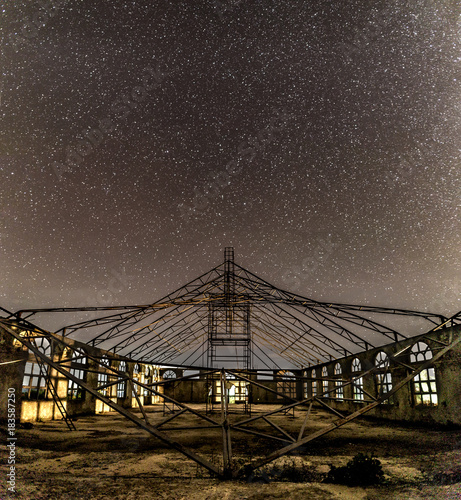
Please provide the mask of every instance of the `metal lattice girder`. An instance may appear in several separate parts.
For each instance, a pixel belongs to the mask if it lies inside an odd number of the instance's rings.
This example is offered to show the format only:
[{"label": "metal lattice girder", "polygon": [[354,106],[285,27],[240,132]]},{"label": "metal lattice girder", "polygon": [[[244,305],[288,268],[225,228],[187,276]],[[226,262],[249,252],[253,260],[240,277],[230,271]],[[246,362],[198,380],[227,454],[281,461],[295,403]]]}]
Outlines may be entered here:
[{"label": "metal lattice girder", "polygon": [[[381,325],[376,322],[348,311],[346,307],[332,309],[330,305],[325,304],[306,299],[300,301],[294,295],[287,292],[282,292],[266,282],[261,286],[257,286],[254,291],[260,299],[269,302],[276,302],[280,304],[286,304],[297,309],[307,314],[308,311],[315,316],[317,321],[323,324],[327,323],[331,330],[348,339],[348,340],[361,346],[367,348],[367,344],[360,337],[328,317],[334,317],[359,326],[364,326],[392,340],[396,341],[406,338],[406,336],[388,327]],[[254,287],[256,283],[254,279],[249,280],[242,276],[240,280],[242,284],[248,280]],[[243,273],[253,274],[239,266]],[[278,296],[278,300],[274,301],[274,296]],[[374,312],[378,313],[378,308],[374,308]],[[383,312],[384,308],[380,308],[379,311]],[[394,309],[393,312],[398,311]]]},{"label": "metal lattice girder", "polygon": [[[199,354],[198,349],[210,353],[210,346],[205,344],[209,337],[210,323],[206,321],[211,303],[225,311],[222,320],[229,332],[233,332],[233,325],[239,326],[238,314],[234,314],[243,303],[250,308],[249,330],[251,338],[251,350],[258,364],[264,366],[278,366],[285,364],[287,369],[304,367],[383,345],[389,340],[398,341],[426,330],[422,324],[420,332],[410,332],[388,325],[396,318],[425,322],[432,327],[448,319],[438,314],[392,308],[321,302],[298,295],[276,287],[233,261],[233,248],[226,248],[224,262],[157,301],[146,305],[23,310],[13,314],[18,320],[24,314],[93,312],[103,314],[96,318],[66,325],[58,331],[77,340],[84,339],[88,343],[138,361],[181,365],[185,359],[194,359],[195,368],[207,368],[210,358]],[[274,353],[278,357],[271,363],[270,358]],[[450,319],[454,325],[461,319]]]},{"label": "metal lattice girder", "polygon": [[65,332],[67,336],[83,327],[87,328],[114,323],[112,327],[103,332],[96,335],[93,340],[98,345],[101,339],[109,338],[129,328],[134,324],[143,319],[145,315],[149,315],[166,308],[176,305],[182,305],[188,303],[192,303],[201,293],[205,293],[210,290],[219,285],[219,281],[221,274],[219,271],[220,265],[212,269],[156,302],[151,304],[138,306],[98,307],[68,308],[54,308],[27,310],[18,311],[16,314],[19,318],[24,312],[31,312],[35,313],[44,312],[67,312],[90,311],[125,310],[129,312],[116,314],[64,326],[56,333]]},{"label": "metal lattice girder", "polygon": [[[253,357],[258,359],[264,368],[262,369],[277,370],[282,370],[281,366],[269,356],[270,352],[268,353],[263,350],[256,342],[253,346]],[[264,358],[268,360],[266,362]]]},{"label": "metal lattice girder", "polygon": [[203,339],[205,332],[206,322],[204,317],[196,311],[194,313],[195,320],[191,321],[179,320],[167,330],[164,334],[160,334],[156,331],[154,337],[147,340],[132,351],[126,354],[130,357],[144,360],[159,359],[165,360],[175,353],[181,353],[183,349],[190,349]]},{"label": "metal lattice girder", "polygon": [[[219,468],[204,458],[198,455],[172,439],[155,427],[147,423],[126,409],[114,402],[109,398],[104,396],[99,392],[88,384],[75,376],[67,369],[61,365],[54,362],[24,337],[15,332],[6,322],[0,321],[2,328],[44,362],[53,368],[68,379],[73,381],[108,406],[135,424],[197,463],[201,465],[213,473],[218,475],[222,474]],[[205,416],[199,415],[203,419],[207,420],[218,427],[220,424]],[[132,381],[142,387],[147,387],[137,381]],[[195,413],[191,408],[186,407],[188,411]],[[50,339],[56,340],[56,338],[49,336]],[[127,379],[133,380],[128,377]]]},{"label": "metal lattice girder", "polygon": [[[222,393],[220,402],[221,410],[219,419],[213,419],[166,395],[159,390],[159,386],[169,383],[167,381],[149,384],[145,384],[125,373],[103,364],[101,358],[86,354],[99,369],[86,371],[98,373],[109,373],[117,379],[95,388],[73,375],[71,371],[77,364],[67,361],[67,365],[55,362],[48,356],[38,349],[33,341],[33,337],[42,337],[78,352],[81,348],[72,344],[66,339],[45,331],[27,322],[18,323],[11,320],[0,320],[0,326],[44,363],[53,368],[67,379],[71,380],[126,418],[181,453],[220,477],[243,477],[255,469],[293,451],[309,442],[316,440],[368,412],[392,396],[424,370],[429,368],[450,350],[461,344],[461,331],[459,327],[450,331],[447,343],[439,341],[440,345],[431,359],[414,366],[407,366],[410,373],[388,392],[379,394],[375,397],[369,395],[369,399],[355,402],[363,404],[362,408],[349,415],[345,416],[329,404],[329,394],[337,388],[328,390],[321,398],[315,396],[299,400],[282,393],[248,377],[249,373],[245,371],[238,372],[224,369],[212,372],[221,382],[221,387],[225,388],[227,378],[241,380],[281,397],[288,403],[271,411],[233,423],[229,419],[229,411],[226,391]],[[170,416],[156,425],[149,424],[148,419],[140,400],[137,398],[144,420],[97,391],[115,384],[122,379],[127,380],[179,407],[181,411],[176,415]],[[221,429],[222,437],[222,452],[223,468],[211,462],[172,439],[164,432],[182,432],[186,429]],[[284,444],[281,448],[255,461],[250,461],[235,473],[232,452],[232,432],[241,432],[264,437]],[[282,414],[301,405],[310,407],[295,436],[271,420],[272,415]],[[333,423],[326,425],[321,429],[306,435],[306,424],[314,401],[338,417]],[[188,412],[205,423],[200,426],[165,426]],[[372,376],[383,367],[375,365],[368,370],[341,382],[342,387],[354,383],[355,378]],[[400,357],[411,347],[406,346],[394,354],[389,354],[387,369],[394,365],[401,365]],[[272,433],[256,430],[250,426],[258,421],[263,422]],[[284,380],[308,381],[309,377],[284,376]],[[419,341],[429,338],[431,333],[441,328],[442,324],[424,335],[418,336]],[[461,317],[458,313],[450,320],[458,322]],[[191,379],[193,375],[179,379],[177,381]]]},{"label": "metal lattice girder", "polygon": [[283,303],[290,305],[297,305],[305,307],[310,307],[331,308],[336,310],[351,311],[358,311],[366,313],[391,314],[402,316],[420,317],[431,322],[436,326],[448,319],[440,314],[395,308],[381,307],[362,305],[357,305],[316,301],[288,291],[280,289],[235,263],[235,266],[240,272],[238,276],[246,279],[247,282],[251,283],[253,287],[258,287],[259,291],[266,290],[267,294],[266,300]]},{"label": "metal lattice girder", "polygon": [[[35,356],[35,360],[39,368],[41,376],[45,379],[48,394],[51,394],[52,398],[62,417],[67,426],[71,431],[76,430],[75,426],[71,419],[67,413],[66,409],[58,395],[58,393],[55,385],[53,382],[50,371],[47,366],[39,356]],[[34,337],[30,340],[36,349],[40,349],[36,342]],[[37,337],[40,338],[45,338],[43,337]]]},{"label": "metal lattice girder", "polygon": [[[304,343],[299,342],[300,339],[306,332],[301,333],[290,325],[284,324],[281,320],[275,321],[277,318],[268,311],[269,308],[263,309],[258,306],[254,306],[255,313],[252,326],[253,330],[253,335],[260,337],[261,342],[265,343],[274,352],[280,355],[287,354],[291,359],[296,358],[300,362],[295,364],[301,367],[306,365],[306,360],[315,364],[321,363],[321,359],[325,357],[329,357],[330,353],[314,343],[311,338],[307,338]],[[304,344],[308,344],[306,349]]]},{"label": "metal lattice girder", "polygon": [[[307,323],[308,316],[304,316],[303,320],[297,317],[290,311],[278,304],[272,303],[271,304],[267,304],[265,309],[273,313],[271,317],[276,319],[280,323],[286,323],[293,327],[299,328],[298,329],[297,337],[293,340],[293,345],[297,345],[300,340],[305,340],[313,346],[315,341],[330,349],[327,359],[332,357],[331,351],[337,356],[347,356],[350,352],[346,348],[337,342],[330,338],[318,328],[321,324],[319,323],[316,328]],[[313,350],[319,355],[323,355],[319,347]]]},{"label": "metal lattice girder", "polygon": [[[119,322],[104,332],[97,335],[93,340],[95,345],[99,345],[105,340],[111,339],[128,331],[133,326],[144,319],[146,315],[151,315],[158,311],[174,306],[179,305],[194,304],[199,305],[204,299],[202,295],[216,287],[219,283],[219,275],[210,282],[202,282],[201,277],[197,279],[173,293],[157,302],[148,306],[143,307],[139,312]],[[215,274],[210,271],[206,276],[210,274]]]},{"label": "metal lattice girder", "polygon": [[194,323],[185,323],[183,327],[175,334],[174,338],[170,340],[162,338],[156,338],[156,345],[151,342],[147,342],[140,347],[135,352],[129,354],[137,358],[150,361],[154,360],[158,360],[162,362],[166,362],[170,359],[182,353],[182,348],[189,350],[204,340],[204,330],[205,326],[202,318],[198,318]]},{"label": "metal lattice girder", "polygon": [[[303,437],[303,432],[300,432],[297,440],[269,454],[265,457],[255,461],[249,466],[243,466],[235,476],[240,477],[247,476],[251,471],[269,463],[276,459],[289,453],[337,429],[372,410],[391,397],[423,371],[431,367],[434,363],[448,352],[461,343],[461,335],[458,331],[458,336],[438,352],[429,360],[413,368],[411,372],[388,392],[379,396],[366,404],[360,409],[345,417],[340,414],[338,419],[321,429],[307,436]],[[312,402],[314,400],[321,402],[319,398],[314,397],[288,405],[281,409],[275,411],[280,412],[289,408]],[[249,419],[233,427],[236,429],[249,422],[255,419]],[[368,374],[374,373],[379,368],[375,366],[366,373]],[[276,412],[269,412],[256,418],[263,418]],[[335,410],[322,401],[322,405],[337,413]],[[389,356],[392,361],[399,353],[393,356]]]},{"label": "metal lattice girder", "polygon": [[[139,350],[141,346],[144,346],[146,351],[149,347],[153,346],[167,335],[171,335],[175,328],[181,329],[184,325],[192,324],[191,318],[194,318],[197,314],[197,310],[191,306],[175,306],[157,318],[153,318],[148,324],[137,329],[130,336],[125,338],[110,348],[116,352],[122,352],[129,347],[132,349],[128,351],[132,357]],[[148,334],[151,340],[145,342],[145,339]],[[143,344],[139,345],[140,340],[144,340]]]}]

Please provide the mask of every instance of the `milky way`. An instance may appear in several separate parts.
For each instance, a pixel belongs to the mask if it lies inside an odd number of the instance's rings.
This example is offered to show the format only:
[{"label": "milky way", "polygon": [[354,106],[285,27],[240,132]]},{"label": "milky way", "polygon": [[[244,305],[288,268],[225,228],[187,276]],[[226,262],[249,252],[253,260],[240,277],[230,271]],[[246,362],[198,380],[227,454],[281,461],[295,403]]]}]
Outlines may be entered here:
[{"label": "milky way", "polygon": [[1,20],[2,52],[0,164],[1,186],[1,284],[0,305],[12,309],[38,307],[149,303],[222,261],[224,246],[235,246],[236,261],[277,286],[316,299],[401,307],[451,314],[461,309],[460,217],[461,83],[461,8],[456,1],[244,1],[98,2],[59,0],[3,3]]}]

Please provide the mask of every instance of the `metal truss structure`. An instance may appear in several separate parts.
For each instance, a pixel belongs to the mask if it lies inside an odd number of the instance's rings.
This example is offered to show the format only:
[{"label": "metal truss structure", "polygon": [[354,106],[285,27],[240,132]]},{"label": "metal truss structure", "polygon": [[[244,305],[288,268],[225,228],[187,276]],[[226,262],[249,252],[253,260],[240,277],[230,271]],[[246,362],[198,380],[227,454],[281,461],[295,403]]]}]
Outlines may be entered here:
[{"label": "metal truss structure", "polygon": [[[72,372],[73,365],[70,361],[60,362],[54,361],[37,347],[37,339],[45,338],[50,342],[58,343],[64,347],[78,353],[80,348],[68,343],[66,339],[41,329],[24,320],[0,319],[0,327],[13,337],[14,341],[34,354],[39,363],[53,369],[59,374],[72,381],[127,419],[217,476],[226,479],[248,477],[254,470],[311,442],[339,428],[358,417],[368,412],[391,397],[406,384],[456,346],[461,344],[461,328],[452,328],[448,342],[442,343],[432,359],[415,367],[404,365],[409,371],[408,375],[387,393],[382,393],[375,397],[367,393],[367,398],[360,401],[362,408],[348,415],[343,415],[329,403],[330,397],[328,391],[320,397],[314,396],[299,400],[272,389],[254,380],[251,371],[213,370],[205,374],[219,380],[222,388],[219,413],[210,416],[168,396],[159,390],[161,386],[172,382],[162,381],[149,384],[144,384],[129,375],[103,363],[101,358],[89,356],[97,368],[83,370],[95,373],[110,373],[108,382],[95,388],[76,376]],[[279,396],[284,402],[280,408],[277,404],[273,410],[248,417],[240,417],[232,420],[229,409],[229,399],[226,387],[228,380],[237,380],[245,382],[249,387],[256,386]],[[232,446],[232,436],[236,433],[244,433],[258,436],[279,443],[281,447],[261,458],[242,464],[237,468],[233,459]],[[221,435],[222,458],[212,461],[198,454],[171,437],[172,432],[181,435],[185,430],[217,430]],[[176,408],[169,416],[154,424],[150,422],[147,412],[135,390],[137,385]],[[131,382],[133,396],[137,401],[142,418],[132,410],[123,407],[105,395],[106,388],[118,384],[122,379]],[[273,416],[306,407],[305,416],[296,435],[271,420]],[[307,432],[311,409],[316,403],[337,417],[334,421],[315,431]],[[391,356],[386,366],[386,371],[397,365],[404,364],[398,359],[406,354],[408,346]],[[200,425],[192,426],[171,425],[173,421],[179,422],[184,414],[192,414]],[[354,376],[349,379],[335,379],[335,387],[330,392],[354,383]],[[372,376],[380,368],[376,366],[366,372],[359,375],[363,378]],[[292,376],[290,380],[304,382],[313,379]],[[461,319],[461,313],[451,318],[458,323]],[[266,425],[266,430],[262,431],[256,424],[261,423]],[[447,322],[432,330],[435,331],[446,326]],[[63,409],[65,421],[70,420]],[[192,379],[192,375],[181,379]],[[75,428],[68,423],[70,430]],[[274,432],[269,433],[267,427]],[[417,337],[423,339],[425,335]]]},{"label": "metal truss structure", "polygon": [[55,332],[140,362],[169,366],[205,369],[221,368],[244,369],[300,369],[407,338],[409,326],[420,328],[414,334],[423,333],[449,319],[440,314],[392,308],[321,302],[280,289],[235,263],[233,248],[225,248],[224,262],[154,303],[143,305],[104,307],[57,308],[22,310],[15,313],[16,319],[28,319],[40,314],[92,314],[96,317],[68,324]]},{"label": "metal truss structure", "polygon": [[[238,478],[344,425],[379,405],[461,342],[461,312],[449,319],[439,314],[398,309],[320,302],[277,288],[234,262],[232,249],[227,247],[224,262],[160,300],[150,305],[23,310],[13,313],[3,310],[0,327],[11,336],[16,344],[34,354],[41,368],[47,372],[52,388],[51,369],[73,382],[136,425],[220,477]],[[407,339],[408,335],[392,325],[392,318],[418,320],[425,328],[419,339],[439,329],[451,327],[448,342],[439,342],[440,347],[431,360],[413,367],[404,364],[409,374],[388,392],[374,396],[366,394],[360,409],[346,416],[333,407],[328,394],[297,399],[264,385],[254,377],[257,370],[301,369],[362,351]],[[212,412],[202,412],[165,394],[160,386],[172,383],[168,380],[144,384],[129,374],[103,363],[102,358],[87,353],[93,368],[77,366],[71,358],[59,363],[40,350],[37,341],[40,337],[75,352],[79,350],[69,338],[101,348],[131,362],[200,369],[201,375],[219,383],[220,393],[212,395]],[[250,391],[254,387],[277,395],[283,403],[271,411],[257,414],[232,416],[229,407],[228,385],[230,380],[242,382]],[[189,429],[215,430],[221,434],[222,458],[216,463],[187,448],[171,436]],[[279,448],[263,457],[236,468],[232,450],[233,436],[238,433],[255,435],[280,444]],[[95,312],[97,317],[70,324],[53,333],[39,327],[29,321],[31,317],[40,313],[78,313]],[[152,423],[136,391],[137,386],[176,409],[159,422]],[[106,388],[128,380],[141,415],[118,404],[106,395]],[[272,416],[301,408],[306,414],[296,436],[272,420]],[[308,433],[312,405],[320,405],[335,416],[335,420],[322,428]],[[73,367],[109,376],[104,384],[93,387],[73,374]],[[407,354],[406,346],[389,358],[386,371],[403,364],[399,358]],[[345,379],[335,378],[335,389],[355,383],[354,376]],[[187,414],[197,419],[197,426],[180,425],[181,417]],[[308,377],[286,376],[295,382],[304,383],[310,381]],[[379,368],[375,366],[359,377],[372,377]],[[180,378],[174,382],[195,378],[195,374]],[[64,420],[72,427],[61,404]]]}]

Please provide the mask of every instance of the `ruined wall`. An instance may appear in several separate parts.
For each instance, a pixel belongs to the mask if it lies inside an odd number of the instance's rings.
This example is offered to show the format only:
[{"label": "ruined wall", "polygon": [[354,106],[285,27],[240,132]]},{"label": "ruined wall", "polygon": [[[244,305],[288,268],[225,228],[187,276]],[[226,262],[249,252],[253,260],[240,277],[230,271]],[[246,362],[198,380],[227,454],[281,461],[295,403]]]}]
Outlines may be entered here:
[{"label": "ruined wall", "polygon": [[[0,420],[6,419],[8,404],[8,388],[14,388],[16,396],[16,417],[23,422],[43,421],[63,418],[51,395],[48,390],[45,399],[33,397],[29,399],[22,397],[24,374],[27,362],[36,364],[35,355],[29,352],[24,346],[0,327],[0,363],[9,363],[0,366]],[[68,392],[69,383],[68,378],[48,366],[50,377],[57,394],[68,415],[72,417],[111,411],[110,407],[103,403],[87,391],[83,391],[81,398],[74,399],[70,398]],[[85,382],[94,388],[101,385],[98,379],[98,373],[103,371],[99,364],[90,357],[100,359],[105,356],[111,358],[111,366],[117,369],[122,358],[114,354],[71,339],[66,338],[67,344],[80,349],[87,355]],[[67,369],[78,369],[83,367],[72,359],[72,349],[66,348],[59,342],[52,339],[50,346],[50,356],[53,361],[61,364]],[[124,407],[129,408],[138,405],[136,399],[133,395],[133,385],[130,381],[126,381],[125,397],[117,397],[117,384],[108,388],[106,395],[113,401]],[[159,402],[159,397],[144,396],[142,387],[137,386],[138,396],[142,404],[155,402]],[[144,377],[145,365],[138,364],[139,373],[136,377],[141,383],[145,382]],[[126,363],[126,372],[132,377],[136,363]],[[117,380],[118,376],[106,368],[108,382]],[[150,368],[153,376],[157,372]],[[154,382],[151,375],[149,382]]]},{"label": "ruined wall", "polygon": [[[367,371],[374,367],[378,353],[384,353],[390,356],[404,350],[404,354],[398,358],[400,364],[391,363],[390,371],[381,370],[380,373],[390,373],[393,388],[411,372],[411,367],[418,367],[423,362],[411,362],[411,349],[423,336],[417,336],[401,342],[391,344],[312,367],[302,371],[294,371],[290,374],[300,378],[294,382],[279,372],[274,371],[270,381],[267,376],[259,380],[256,373],[251,376],[252,380],[274,391],[295,397],[299,400],[313,397],[313,381],[316,385],[316,396],[344,414],[349,414],[364,407],[364,403],[355,399],[351,378],[363,375],[363,396],[365,400],[377,397],[379,388],[376,373],[366,375]],[[393,395],[392,399],[367,413],[367,415],[386,419],[444,425],[461,425],[461,344],[430,365],[435,371],[437,404],[417,403],[414,381],[409,382]],[[203,403],[208,394],[210,381],[203,380],[171,382],[165,389],[166,393],[180,402]],[[424,337],[424,341],[429,347],[433,355],[461,333],[461,325],[456,327],[438,331]],[[249,403],[254,404],[286,404],[288,401],[256,385],[252,385],[249,394]],[[340,379],[349,383],[343,387],[342,398],[337,397],[335,383]],[[360,370],[353,373],[352,364],[357,359],[360,364]],[[341,368],[341,375],[335,375],[335,368],[338,363]],[[316,371],[316,378],[312,379],[312,370]],[[289,386],[293,384],[297,384],[295,388]]]},{"label": "ruined wall", "polygon": [[194,380],[189,380],[174,382],[173,380],[164,386],[165,395],[174,399],[179,402],[196,403],[205,403],[208,393],[207,388],[207,384],[205,380],[200,380],[192,379]]},{"label": "ruined wall", "polygon": [[[286,377],[281,373],[274,370],[270,377],[266,374],[262,379],[258,379],[258,375],[256,372],[249,375],[246,372],[244,375],[257,384],[248,384],[248,402],[251,404],[281,404],[291,402],[278,394],[285,394],[299,400],[303,397],[303,387],[301,382],[290,376],[299,377],[303,376],[301,371],[293,371]],[[165,387],[165,394],[179,402],[188,403],[204,403],[210,395],[210,384],[214,381],[211,377],[207,380],[204,376],[199,379],[171,381]],[[229,401],[230,404],[237,404],[240,402],[237,397],[230,396]],[[216,381],[220,380],[219,377],[214,379]],[[178,378],[182,374],[178,372]],[[265,386],[261,388],[258,384]],[[232,384],[232,380],[228,380]]]},{"label": "ruined wall", "polygon": [[[438,404],[419,404],[416,397],[414,380],[407,384],[394,394],[389,402],[385,403],[370,411],[367,415],[387,419],[411,421],[444,425],[461,425],[461,345],[459,344],[437,361],[431,364],[435,371]],[[412,348],[421,337],[414,337],[404,341],[391,344],[310,368],[305,372],[309,380],[306,385],[307,396],[313,396],[311,372],[315,367],[317,384],[317,395],[322,396],[322,368],[326,367],[328,374],[328,390],[332,392],[325,397],[325,401],[336,409],[349,414],[361,408],[363,404],[353,401],[354,397],[352,385],[345,386],[343,400],[338,399],[335,394],[335,378],[349,379],[353,375],[357,376],[375,366],[377,353],[383,352],[389,355],[395,354],[408,347],[404,354],[398,357],[401,365],[392,364],[390,371],[393,387],[411,373],[410,367],[418,367],[423,362],[412,362],[410,358]],[[432,333],[423,340],[434,354],[452,339],[461,335],[461,325],[452,328]],[[367,393],[376,397],[378,393],[378,387],[376,374],[363,377],[365,396],[367,400]],[[352,361],[357,358],[360,362],[362,370],[357,373],[352,373]],[[341,376],[335,376],[335,367],[339,363],[343,372]]]},{"label": "ruined wall", "polygon": [[21,401],[22,381],[24,369],[27,357],[27,354],[21,350],[21,346],[14,342],[12,337],[0,328],[0,363],[2,363],[0,366],[0,421],[3,425],[8,419],[8,401],[12,401],[12,399],[9,400],[8,395],[13,393],[15,395],[14,402],[14,413],[18,421],[21,413]]},{"label": "ruined wall", "polygon": [[[419,365],[410,360],[410,349],[421,337],[416,337],[388,345],[286,375],[275,371],[270,376],[259,379],[256,373],[251,375],[252,380],[271,389],[301,400],[313,396],[312,370],[316,371],[317,396],[345,414],[353,412],[364,406],[355,400],[352,384],[344,386],[342,398],[336,396],[335,381],[339,379],[348,380],[367,371],[375,365],[377,353],[381,352],[392,355],[406,348],[405,355],[399,357],[400,365],[392,364],[390,371],[393,387],[410,373],[410,367]],[[447,425],[452,424],[461,425],[461,345],[459,345],[433,364],[437,389],[437,404],[417,404],[414,383],[410,382],[394,395],[389,403],[383,404],[368,413],[368,415],[387,419],[412,421]],[[0,420],[7,418],[8,388],[14,388],[16,396],[16,415],[23,421],[36,421],[62,418],[50,395],[46,399],[32,400],[21,400],[22,384],[26,361],[34,362],[35,358],[8,334],[0,329],[0,362],[7,363],[0,367]],[[85,391],[81,399],[69,399],[68,394],[68,380],[53,369],[50,374],[58,395],[70,416],[99,413],[110,411],[109,407]],[[159,387],[160,391],[180,402],[189,403],[206,403],[209,392],[209,381],[202,379],[174,381]],[[149,384],[159,380],[167,370],[129,362],[125,368],[128,373],[141,383]],[[461,335],[461,325],[450,329],[442,330],[425,337],[425,341],[434,354],[454,337]],[[251,404],[283,404],[288,401],[253,384],[247,398]],[[132,392],[134,386],[127,380],[124,398],[118,397],[116,384],[107,389],[107,395],[113,401],[127,408],[139,406]],[[112,364],[116,369],[122,358],[111,353],[66,338],[67,343],[84,350],[88,355],[99,359],[106,355],[112,358]],[[51,341],[52,360],[62,362],[69,368],[78,368],[79,364],[74,362],[59,342]],[[87,383],[95,388],[100,385],[97,372],[103,371],[93,360],[88,359]],[[362,377],[365,397],[377,395],[377,380],[375,374]],[[136,391],[142,404],[153,404],[162,402],[161,397],[148,395],[138,384]],[[352,372],[353,359],[359,359],[361,367],[360,372]],[[115,381],[118,376],[106,369],[108,381]],[[339,363],[342,375],[335,375],[335,367]],[[174,370],[176,378],[183,375],[183,370]],[[328,394],[324,394],[324,380],[328,389]],[[300,377],[295,381],[289,375]]]}]

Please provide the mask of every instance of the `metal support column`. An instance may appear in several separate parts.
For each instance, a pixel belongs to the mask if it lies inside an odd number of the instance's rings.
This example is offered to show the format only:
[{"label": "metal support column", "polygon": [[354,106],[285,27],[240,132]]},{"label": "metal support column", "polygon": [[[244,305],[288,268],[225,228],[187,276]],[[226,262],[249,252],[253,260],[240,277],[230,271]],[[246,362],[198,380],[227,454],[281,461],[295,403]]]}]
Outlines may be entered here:
[{"label": "metal support column", "polygon": [[228,407],[229,397],[225,370],[222,368],[220,376],[221,386],[221,422],[222,428],[223,450],[223,477],[232,478],[232,451],[230,431],[228,416]]}]

